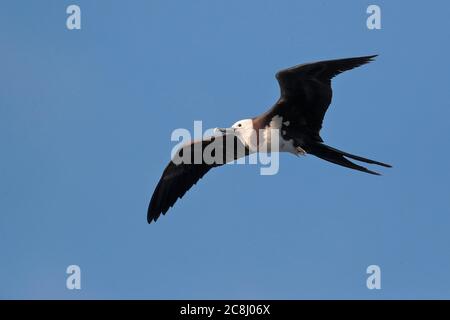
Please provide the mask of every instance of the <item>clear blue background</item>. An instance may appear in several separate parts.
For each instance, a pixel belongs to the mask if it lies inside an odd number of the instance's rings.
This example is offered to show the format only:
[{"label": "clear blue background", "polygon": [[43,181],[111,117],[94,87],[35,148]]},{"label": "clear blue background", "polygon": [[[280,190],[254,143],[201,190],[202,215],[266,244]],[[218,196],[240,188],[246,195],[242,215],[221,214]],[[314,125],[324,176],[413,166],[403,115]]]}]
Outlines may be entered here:
[{"label": "clear blue background", "polygon": [[[0,298],[208,298],[237,298],[293,299],[308,298],[450,298],[450,222],[449,171],[450,99],[448,74],[450,53],[449,2],[375,1],[382,8],[382,30],[367,30],[366,23],[368,1],[65,1],[9,1],[0,3]],[[312,156],[299,159],[290,155],[282,155],[279,175],[260,177],[258,165],[226,166],[211,172],[156,224],[147,225],[146,212],[149,198],[171,154],[171,130],[182,127],[192,129],[194,120],[203,120],[205,128],[230,125],[233,121],[262,113],[278,99],[279,89],[273,74],[280,69],[308,61],[373,54],[381,54],[376,62],[335,78],[333,103],[326,116],[322,136],[327,143],[344,150],[394,164],[394,169],[380,169],[385,174],[380,178],[330,164]],[[82,31],[66,30],[67,5],[79,4],[82,11]],[[82,271],[82,290],[66,290],[67,265],[78,264]],[[382,290],[366,289],[366,268],[375,263],[382,269]]]}]

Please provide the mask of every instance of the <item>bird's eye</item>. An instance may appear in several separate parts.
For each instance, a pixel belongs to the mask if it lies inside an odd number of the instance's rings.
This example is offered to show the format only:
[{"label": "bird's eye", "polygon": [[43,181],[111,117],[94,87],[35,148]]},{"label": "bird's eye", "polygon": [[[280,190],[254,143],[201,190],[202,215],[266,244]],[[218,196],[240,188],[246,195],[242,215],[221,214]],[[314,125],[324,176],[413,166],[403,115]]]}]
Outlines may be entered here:
[{"label": "bird's eye", "polygon": [[238,127],[241,127],[242,125],[243,124],[238,124]]}]

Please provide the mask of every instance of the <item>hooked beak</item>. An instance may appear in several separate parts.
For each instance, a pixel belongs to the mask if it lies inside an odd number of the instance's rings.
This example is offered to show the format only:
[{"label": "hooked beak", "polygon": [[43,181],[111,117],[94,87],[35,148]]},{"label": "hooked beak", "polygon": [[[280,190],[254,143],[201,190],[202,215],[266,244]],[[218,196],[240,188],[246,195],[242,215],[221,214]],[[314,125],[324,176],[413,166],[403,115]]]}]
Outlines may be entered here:
[{"label": "hooked beak", "polygon": [[225,134],[230,133],[234,133],[235,129],[233,128],[215,128],[214,131],[216,133],[220,133]]}]

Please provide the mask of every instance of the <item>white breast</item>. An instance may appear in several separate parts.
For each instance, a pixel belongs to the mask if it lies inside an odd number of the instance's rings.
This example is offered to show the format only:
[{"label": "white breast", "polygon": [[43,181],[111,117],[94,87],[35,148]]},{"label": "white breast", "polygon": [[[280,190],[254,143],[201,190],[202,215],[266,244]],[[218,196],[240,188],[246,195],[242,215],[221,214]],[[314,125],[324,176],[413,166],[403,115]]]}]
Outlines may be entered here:
[{"label": "white breast", "polygon": [[[268,152],[272,151],[287,152],[295,154],[298,154],[299,152],[293,143],[293,139],[285,140],[282,136],[282,123],[286,126],[290,123],[287,121],[283,123],[283,117],[276,115],[272,119],[268,126],[264,129],[262,134],[260,136],[260,146],[264,146],[264,147]],[[277,148],[277,143],[272,139],[277,139],[278,145],[278,150],[272,150],[272,148]]]},{"label": "white breast", "polygon": [[[262,139],[260,141],[260,145],[268,152],[272,151],[279,152],[287,152],[297,154],[298,152],[295,146],[294,147],[293,139],[286,140],[282,137],[281,130],[274,128],[268,127],[264,129],[263,134],[261,134]],[[278,150],[272,150],[272,148],[278,148]],[[278,141],[273,141],[273,139],[277,139]],[[260,146],[260,152],[262,148]],[[277,147],[277,142],[279,143]]]},{"label": "white breast", "polygon": [[249,149],[250,153],[261,152],[288,152],[297,155],[306,153],[301,148],[295,147],[293,139],[286,140],[282,137],[283,131],[282,126],[289,126],[289,121],[283,121],[282,117],[278,115],[275,115],[270,122],[269,125],[257,132],[252,128],[244,128],[236,130],[235,133],[239,138]]}]

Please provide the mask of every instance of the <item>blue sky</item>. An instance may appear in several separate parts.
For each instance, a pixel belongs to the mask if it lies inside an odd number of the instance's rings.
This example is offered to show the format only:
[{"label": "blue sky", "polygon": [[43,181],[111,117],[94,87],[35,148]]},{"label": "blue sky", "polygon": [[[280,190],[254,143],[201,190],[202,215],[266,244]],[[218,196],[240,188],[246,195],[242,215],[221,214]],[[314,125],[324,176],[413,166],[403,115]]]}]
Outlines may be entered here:
[{"label": "blue sky", "polygon": [[[0,3],[0,298],[125,299],[205,298],[210,299],[407,298],[450,298],[450,210],[448,157],[450,98],[448,77],[450,49],[448,18],[450,4],[445,1],[414,3],[407,1],[203,1],[10,1]],[[330,146],[393,164],[393,169],[382,169],[383,177],[376,177],[333,165],[311,156],[302,159],[282,154],[279,174],[261,177],[258,165],[226,166],[212,171],[155,224],[147,225],[146,212],[149,198],[170,156],[172,129],[193,127],[193,120],[202,120],[206,128],[228,125],[263,112],[277,100],[279,91],[274,74],[282,68],[309,61],[373,54],[381,54],[376,62],[335,78],[333,103],[326,116],[322,136]],[[66,6],[78,3],[82,12],[82,30],[69,31],[66,27]],[[382,8],[382,30],[366,29],[366,7],[373,2]],[[82,290],[66,290],[66,267],[72,264],[81,266]],[[366,289],[366,267],[373,264],[381,266],[381,290]]]}]

